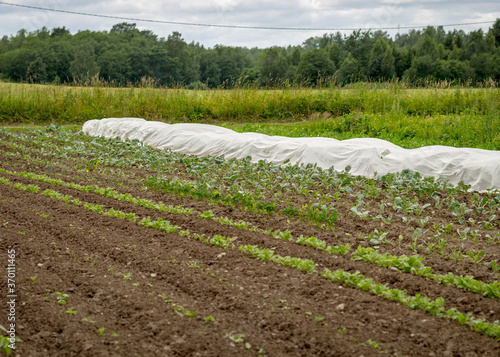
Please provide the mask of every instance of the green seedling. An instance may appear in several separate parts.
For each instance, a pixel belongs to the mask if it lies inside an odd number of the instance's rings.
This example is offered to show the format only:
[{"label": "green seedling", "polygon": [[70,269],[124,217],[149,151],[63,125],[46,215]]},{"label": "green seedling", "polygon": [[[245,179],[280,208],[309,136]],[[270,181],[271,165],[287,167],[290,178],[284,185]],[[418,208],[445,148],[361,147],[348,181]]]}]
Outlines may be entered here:
[{"label": "green seedling", "polygon": [[[0,347],[3,353],[4,353],[8,356],[10,356],[11,352],[15,349],[15,343],[12,343],[12,341],[10,337],[9,338],[9,333],[6,328],[1,325],[0,326],[0,330],[4,331],[7,335],[8,336],[0,336]],[[22,342],[22,340],[18,337],[14,337],[15,342]]]},{"label": "green seedling", "polygon": [[189,267],[192,268],[200,268],[199,261],[195,260],[193,260],[192,262],[191,260]]},{"label": "green seedling", "polygon": [[500,270],[500,266],[497,261],[498,260],[492,260],[489,262],[484,264],[487,266],[494,272],[499,272]]},{"label": "green seedling", "polygon": [[77,311],[73,310],[73,308],[69,307],[71,308],[68,308],[65,312],[65,313],[73,315],[77,315]]},{"label": "green seedling", "polygon": [[485,258],[486,252],[485,250],[481,250],[483,251],[475,252],[467,252],[467,255],[473,263],[477,264],[479,263]]},{"label": "green seedling", "polygon": [[67,300],[69,300],[69,295],[61,292],[56,292],[54,293],[56,296],[58,304],[63,305],[67,304]]},{"label": "green seedling", "polygon": [[239,343],[245,342],[243,338],[246,336],[243,334],[235,334],[236,331],[232,331],[228,333],[223,337],[228,338],[234,342]]},{"label": "green seedling", "polygon": [[186,310],[185,313],[188,317],[196,317],[196,315],[195,311],[191,310]]},{"label": "green seedling", "polygon": [[104,327],[102,327],[98,329],[98,331],[100,335],[104,335],[106,328]]},{"label": "green seedling", "polygon": [[215,321],[214,316],[213,318],[210,314],[209,316],[204,317],[204,321],[207,322],[213,322]]}]

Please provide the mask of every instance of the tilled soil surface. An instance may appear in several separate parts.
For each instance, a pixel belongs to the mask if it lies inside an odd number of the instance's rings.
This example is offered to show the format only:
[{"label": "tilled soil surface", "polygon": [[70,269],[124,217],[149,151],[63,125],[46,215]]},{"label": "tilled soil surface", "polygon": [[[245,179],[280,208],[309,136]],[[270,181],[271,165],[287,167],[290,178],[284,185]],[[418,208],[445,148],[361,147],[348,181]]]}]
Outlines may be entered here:
[{"label": "tilled soil surface", "polygon": [[[348,356],[369,356],[383,354],[406,356],[500,356],[500,342],[452,321],[435,317],[363,291],[332,283],[317,274],[309,274],[268,262],[259,261],[236,249],[224,249],[193,239],[144,227],[135,223],[107,216],[36,193],[23,191],[0,183],[0,260],[4,273],[9,260],[8,251],[15,250],[16,334],[23,341],[16,344],[15,356]],[[404,289],[409,295],[421,294],[432,299],[444,297],[447,308],[472,313],[490,323],[500,319],[500,302],[471,292],[439,284],[420,277],[335,255],[277,239],[262,233],[238,229],[198,218],[196,213],[211,209],[215,215],[244,220],[266,229],[293,229],[295,234],[313,235],[332,244],[356,243],[356,231],[371,232],[379,222],[338,221],[335,233],[300,222],[287,223],[286,217],[266,217],[242,210],[212,205],[205,201],[138,189],[126,183],[113,186],[116,190],[170,205],[194,209],[192,216],[163,213],[118,200],[3,173],[3,177],[14,183],[38,185],[41,190],[52,189],[83,201],[154,219],[162,218],[193,233],[231,237],[237,245],[250,244],[274,250],[279,255],[311,259],[321,268],[361,273],[391,288]],[[455,263],[430,254],[424,262],[437,273],[469,274],[488,283],[498,280],[498,275],[479,264]],[[0,154],[3,169],[44,173],[48,170]],[[86,184],[69,172],[52,176],[72,182]],[[3,303],[0,324],[8,327],[8,307]],[[7,272],[0,283],[5,302],[8,289]],[[410,254],[395,244],[391,254]],[[397,235],[404,234],[404,228],[392,229]],[[497,254],[498,246],[492,246],[490,253]],[[352,238],[338,232],[352,232]]]}]

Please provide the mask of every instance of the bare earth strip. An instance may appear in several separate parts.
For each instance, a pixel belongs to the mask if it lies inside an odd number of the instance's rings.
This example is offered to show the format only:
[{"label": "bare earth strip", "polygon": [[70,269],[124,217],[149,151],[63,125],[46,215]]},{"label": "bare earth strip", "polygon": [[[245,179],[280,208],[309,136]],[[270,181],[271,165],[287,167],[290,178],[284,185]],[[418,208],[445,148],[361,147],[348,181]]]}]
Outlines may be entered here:
[{"label": "bare earth strip", "polygon": [[[271,356],[367,356],[383,354],[406,356],[500,356],[500,342],[453,321],[435,317],[361,290],[345,287],[329,281],[317,274],[309,274],[273,263],[256,260],[237,249],[223,249],[195,239],[144,227],[139,224],[100,214],[35,193],[19,190],[0,183],[0,264],[7,266],[7,249],[16,249],[18,303],[17,310],[19,344],[15,356]],[[369,246],[366,239],[355,238],[358,232],[365,235],[382,226],[380,222],[341,216],[333,231],[318,228],[305,222],[287,221],[286,217],[272,214],[268,216],[173,194],[141,189],[131,178],[147,174],[144,170],[128,169],[123,182],[99,183],[99,175],[89,172],[83,177],[68,160],[67,171],[47,172],[47,168],[7,155],[10,149],[2,147],[0,168],[44,174],[69,182],[113,187],[117,191],[157,202],[194,209],[191,215],[162,212],[100,195],[20,177],[3,172],[0,176],[14,183],[38,185],[41,191],[51,189],[80,200],[144,217],[161,218],[192,233],[230,237],[236,246],[250,244],[273,250],[276,254],[314,260],[319,272],[325,268],[353,273],[357,271],[392,289],[405,289],[408,295],[420,294],[431,299],[444,298],[446,309],[455,308],[491,323],[500,319],[500,302],[496,299],[376,265],[353,260],[349,254],[343,257],[273,237],[260,231],[242,230],[198,217],[199,213],[210,210],[217,216],[246,221],[265,230],[293,230],[293,235],[316,236],[331,245],[353,243],[353,248]],[[499,280],[499,274],[490,270],[483,264],[448,260],[437,254],[425,255],[425,263],[437,274],[473,275],[478,280],[489,283]],[[392,245],[381,245],[379,251],[397,255],[412,254],[407,247],[413,230],[407,225],[392,223],[389,228]],[[487,242],[483,237],[477,242],[463,241],[465,249],[488,248],[489,257],[500,257],[499,245]],[[450,219],[449,212],[438,212],[432,219],[443,224]],[[347,200],[337,203],[338,212],[348,212],[352,202]],[[6,313],[0,314],[0,325],[7,326]],[[1,278],[0,290],[7,291],[7,280]],[[401,246],[396,243],[401,234],[405,240]],[[298,203],[302,198],[290,195]]]},{"label": "bare earth strip", "polygon": [[[3,244],[16,242],[23,304],[19,318],[21,322],[20,336],[24,341],[18,354],[42,353],[64,355],[118,355],[125,350],[139,355],[169,351],[174,355],[255,354],[261,347],[269,355],[371,355],[379,352],[355,342],[376,341],[384,348],[405,355],[445,355],[446,351],[463,354],[496,355],[500,350],[497,342],[446,320],[432,318],[427,315],[352,289],[341,288],[320,278],[271,264],[255,261],[237,251],[225,250],[142,227],[132,223],[106,217],[35,194],[17,191],[1,185],[1,219],[9,223],[2,227]],[[213,316],[216,322],[206,322],[200,318],[179,317],[159,295],[163,295],[201,317]],[[252,347],[248,349],[224,336],[232,332],[243,335]],[[70,297],[67,305],[57,305],[55,292],[66,292]],[[214,222],[198,221],[193,230],[199,231]],[[77,312],[77,316],[65,313],[69,305]],[[130,275],[130,280],[117,276],[118,272]],[[102,327],[107,328],[102,336],[96,331]],[[189,268],[196,260],[201,268]],[[201,271],[207,269],[216,276],[212,277]],[[85,317],[97,323],[82,322]],[[326,317],[317,323],[315,316]],[[288,254],[300,253],[292,249]],[[346,328],[346,334],[337,331]]]}]

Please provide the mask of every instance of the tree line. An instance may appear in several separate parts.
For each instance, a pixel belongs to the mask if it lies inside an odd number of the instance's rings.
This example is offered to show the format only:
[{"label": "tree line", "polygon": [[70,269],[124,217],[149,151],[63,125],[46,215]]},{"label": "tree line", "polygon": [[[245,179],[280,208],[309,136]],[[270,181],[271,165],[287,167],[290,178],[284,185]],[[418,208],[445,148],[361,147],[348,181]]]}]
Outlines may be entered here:
[{"label": "tree line", "polygon": [[485,32],[480,29],[466,33],[461,30],[451,30],[447,32],[441,27],[430,27],[396,35],[393,39],[384,31],[357,30],[349,34],[331,33],[309,38],[299,46],[273,47],[263,49],[218,45],[208,49],[196,42],[186,43],[179,32],[174,32],[166,38],[160,38],[149,30],[139,30],[134,23],[120,23],[113,26],[110,31],[81,31],[73,35],[66,27],[50,29],[44,28],[31,32],[22,29],[14,36],[3,36],[0,42],[0,79],[17,82],[50,83],[80,83],[91,78],[96,78],[119,85],[126,85],[149,81],[161,86],[186,86],[190,88],[212,88],[245,85],[268,87],[297,84],[314,86],[326,81],[344,84],[359,81],[385,81],[398,79],[416,83],[445,80],[455,83],[475,83],[489,80],[500,81],[500,18]]}]

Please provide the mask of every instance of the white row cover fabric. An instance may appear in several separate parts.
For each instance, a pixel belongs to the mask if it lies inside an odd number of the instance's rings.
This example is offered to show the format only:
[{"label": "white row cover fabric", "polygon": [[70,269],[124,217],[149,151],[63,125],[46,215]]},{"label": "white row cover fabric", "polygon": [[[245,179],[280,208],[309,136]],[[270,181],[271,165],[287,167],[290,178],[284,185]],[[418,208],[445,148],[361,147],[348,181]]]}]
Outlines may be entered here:
[{"label": "white row cover fabric", "polygon": [[254,162],[264,160],[278,164],[290,159],[290,164],[315,164],[324,169],[334,166],[335,170],[343,170],[349,165],[351,174],[372,177],[375,172],[381,175],[398,172],[408,169],[418,172],[424,176],[441,177],[456,185],[461,181],[470,186],[472,190],[500,189],[500,151],[440,146],[431,146],[414,149],[405,149],[386,141],[373,138],[364,138],[344,140],[340,141],[332,138],[293,138],[252,133],[240,133],[221,127],[203,124],[169,124],[136,118],[111,118],[99,120],[89,120],[83,126],[83,132],[93,136],[102,136],[108,138],[136,139],[151,147],[200,156],[223,156],[227,159],[235,158],[240,159],[250,156]]}]

